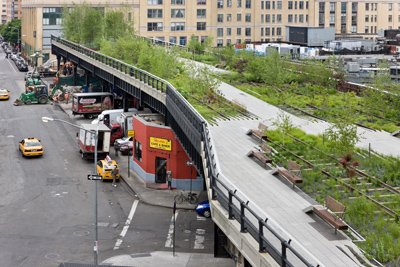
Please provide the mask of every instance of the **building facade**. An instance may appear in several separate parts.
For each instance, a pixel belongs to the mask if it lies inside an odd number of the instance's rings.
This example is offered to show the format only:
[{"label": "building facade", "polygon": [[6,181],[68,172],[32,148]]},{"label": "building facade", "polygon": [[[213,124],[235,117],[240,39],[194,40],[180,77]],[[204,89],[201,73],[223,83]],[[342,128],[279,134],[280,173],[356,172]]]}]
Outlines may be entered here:
[{"label": "building facade", "polygon": [[[25,57],[31,58],[36,50],[40,55],[38,62],[39,65],[48,60],[51,54],[51,35],[60,36],[62,35],[62,20],[63,8],[69,8],[79,4],[85,4],[100,8],[124,8],[129,16],[134,18],[133,11],[134,6],[138,11],[137,7],[136,0],[130,1],[106,0],[76,0],[78,1],[61,0],[56,2],[52,0],[24,0],[22,6],[21,40],[22,46],[22,52]],[[132,7],[132,11],[125,8],[128,7]]]},{"label": "building facade", "polygon": [[[128,6],[128,18],[134,22],[135,31],[138,35],[182,45],[186,45],[193,36],[202,41],[211,36],[215,47],[230,44],[258,42],[276,42],[285,41],[289,26],[333,28],[337,37],[374,39],[388,29],[398,29],[400,25],[400,0],[382,1],[362,1],[294,0],[152,0],[108,1],[104,0],[96,1],[88,0],[84,3],[111,8]],[[60,34],[62,20],[61,16],[63,7],[72,5],[70,1],[63,0],[56,3],[51,0],[28,0],[23,2],[22,9],[23,18],[22,29],[23,36],[22,41],[29,51],[42,50],[46,59],[50,47],[49,38],[51,34]],[[80,0],[73,3],[78,4],[85,1]]]}]

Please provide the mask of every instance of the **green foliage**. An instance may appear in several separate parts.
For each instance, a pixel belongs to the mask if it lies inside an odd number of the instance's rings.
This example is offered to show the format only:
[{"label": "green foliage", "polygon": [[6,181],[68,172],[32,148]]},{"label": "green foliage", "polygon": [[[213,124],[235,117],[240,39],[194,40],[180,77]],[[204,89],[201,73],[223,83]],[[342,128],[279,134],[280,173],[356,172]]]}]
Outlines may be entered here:
[{"label": "green foliage", "polygon": [[64,8],[63,15],[63,29],[64,37],[69,40],[79,43],[92,48],[98,48],[102,38],[103,34],[103,25],[104,21],[103,18],[104,14],[102,9],[98,8],[94,8],[86,4],[80,5],[74,5],[74,7],[70,9],[68,8]]},{"label": "green foliage", "polygon": [[105,13],[104,22],[104,38],[108,40],[116,40],[120,37],[124,37],[127,35],[132,35],[133,33],[133,27],[128,23],[124,17],[124,15],[123,11],[119,10],[110,10]]},{"label": "green foliage", "polygon": [[19,42],[17,41],[21,39],[21,36],[18,36],[18,34],[21,34],[21,20],[17,19],[12,20],[4,24],[0,25],[0,32],[1,36],[3,36],[6,42],[10,42],[11,43],[16,44]]},{"label": "green foliage", "polygon": [[338,122],[327,129],[324,134],[328,141],[329,141],[329,145],[332,151],[337,152],[341,154],[347,153],[353,151],[356,143],[360,140],[360,138],[357,133],[357,127],[352,124],[348,124],[344,122]]}]

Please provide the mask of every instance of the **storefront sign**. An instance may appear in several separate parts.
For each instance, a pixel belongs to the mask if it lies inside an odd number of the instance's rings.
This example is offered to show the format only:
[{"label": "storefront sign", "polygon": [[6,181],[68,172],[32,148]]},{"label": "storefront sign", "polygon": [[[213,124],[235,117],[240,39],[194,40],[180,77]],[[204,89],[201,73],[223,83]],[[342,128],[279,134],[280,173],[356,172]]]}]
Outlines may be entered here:
[{"label": "storefront sign", "polygon": [[173,150],[172,149],[172,141],[167,139],[160,138],[150,137],[150,147],[152,148],[164,150],[169,151]]},{"label": "storefront sign", "polygon": [[127,132],[127,136],[130,137],[134,137],[135,131],[133,130],[128,130]]}]

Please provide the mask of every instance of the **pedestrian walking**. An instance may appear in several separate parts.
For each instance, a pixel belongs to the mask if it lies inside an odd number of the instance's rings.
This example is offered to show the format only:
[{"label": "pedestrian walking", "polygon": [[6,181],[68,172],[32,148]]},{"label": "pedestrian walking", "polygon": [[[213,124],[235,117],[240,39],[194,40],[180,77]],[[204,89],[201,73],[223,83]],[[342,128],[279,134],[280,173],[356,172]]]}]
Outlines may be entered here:
[{"label": "pedestrian walking", "polygon": [[112,178],[113,180],[112,185],[115,187],[117,187],[116,183],[117,169],[115,165],[111,172]]}]

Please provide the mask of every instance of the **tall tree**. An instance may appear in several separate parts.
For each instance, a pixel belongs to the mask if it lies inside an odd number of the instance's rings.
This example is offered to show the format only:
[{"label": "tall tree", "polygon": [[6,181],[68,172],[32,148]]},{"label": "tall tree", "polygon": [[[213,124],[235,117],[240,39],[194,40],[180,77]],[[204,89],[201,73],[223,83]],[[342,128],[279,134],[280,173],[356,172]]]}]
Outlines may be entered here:
[{"label": "tall tree", "polygon": [[133,28],[130,24],[126,19],[123,11],[119,10],[109,10],[105,13],[104,22],[104,38],[108,40],[116,40],[120,37],[133,34]]},{"label": "tall tree", "polygon": [[64,37],[69,40],[94,48],[98,48],[103,34],[103,14],[104,10],[101,8],[96,8],[89,6],[86,3],[81,5],[76,5],[72,8],[64,8],[63,19],[63,29]]}]

